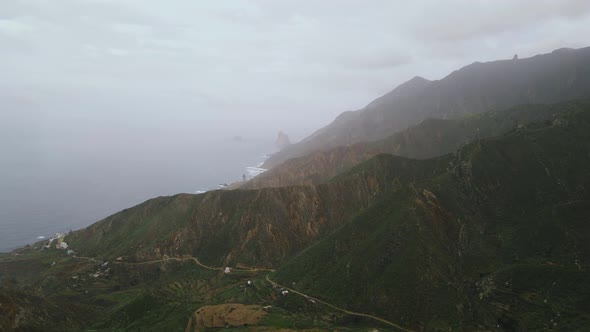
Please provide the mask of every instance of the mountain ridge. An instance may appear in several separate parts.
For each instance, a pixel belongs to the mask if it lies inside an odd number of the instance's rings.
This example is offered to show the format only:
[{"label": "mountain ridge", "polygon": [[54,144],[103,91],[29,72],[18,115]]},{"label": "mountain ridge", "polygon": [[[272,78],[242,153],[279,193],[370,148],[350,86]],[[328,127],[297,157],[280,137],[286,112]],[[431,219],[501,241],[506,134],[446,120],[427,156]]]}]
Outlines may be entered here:
[{"label": "mountain ridge", "polygon": [[[587,98],[590,94],[590,46],[565,52],[559,51],[516,60],[501,60],[471,64],[454,71],[442,79],[433,81],[414,78],[369,104],[361,110],[348,112],[337,117],[335,121],[299,142],[272,156],[264,164],[263,168],[272,168],[289,159],[302,156],[308,153],[361,142],[381,139],[420,122],[429,117],[446,119],[459,117],[471,113],[479,113],[495,109],[503,109],[520,104],[533,103],[552,103],[574,99]],[[414,89],[405,89],[414,80],[425,81]],[[410,90],[408,94],[400,94],[404,90]]]},{"label": "mountain ridge", "polygon": [[559,113],[571,108],[584,107],[589,101],[584,100],[553,104],[521,105],[499,111],[492,111],[455,119],[437,119],[429,118],[424,120],[419,124],[399,132],[379,141],[360,143],[348,146],[341,146],[330,150],[314,152],[302,157],[290,159],[245,183],[241,188],[250,189],[296,185],[311,185],[326,182],[332,177],[351,168],[355,165],[380,153],[388,153],[410,158],[422,159],[435,157],[452,152],[473,141],[479,139],[497,136],[529,123],[550,120]]}]

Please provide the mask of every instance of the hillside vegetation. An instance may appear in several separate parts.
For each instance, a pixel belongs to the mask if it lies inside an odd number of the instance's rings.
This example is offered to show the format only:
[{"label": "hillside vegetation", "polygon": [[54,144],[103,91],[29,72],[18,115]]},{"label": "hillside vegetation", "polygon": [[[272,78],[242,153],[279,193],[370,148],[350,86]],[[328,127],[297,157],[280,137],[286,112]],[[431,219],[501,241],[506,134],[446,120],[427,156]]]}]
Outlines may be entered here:
[{"label": "hillside vegetation", "polygon": [[[384,184],[388,183],[392,177],[399,175],[395,169],[383,170],[379,169],[370,172],[356,173],[333,182],[317,186],[300,186],[254,190],[214,191],[199,195],[182,194],[170,197],[159,197],[115,214],[84,229],[70,234],[64,239],[82,255],[110,259],[123,257],[128,261],[156,259],[166,256],[194,255],[199,257],[206,263],[217,265],[241,264],[274,267],[282,263],[317,240],[349,221],[352,217],[378,201]],[[410,179],[423,174],[414,175],[411,169],[403,169]]]},{"label": "hillside vegetation", "polygon": [[[78,259],[56,249],[39,251],[41,243],[0,258],[0,292],[6,317],[1,326],[19,326],[31,329],[93,329],[156,330],[166,327],[202,326],[199,308],[212,304],[229,311],[224,304],[236,304],[278,307],[259,320],[260,329],[284,327],[299,329],[329,329],[336,326],[348,326],[353,330],[375,327],[386,331],[380,321],[352,316],[333,308],[338,307],[380,318],[412,330],[517,330],[582,329],[590,323],[589,233],[590,195],[590,105],[584,101],[559,105],[551,118],[514,129],[501,137],[478,140],[450,154],[423,160],[380,154],[321,185],[211,192],[204,194],[160,197],[121,212],[65,237]],[[329,307],[297,295],[284,296],[265,279],[267,274],[275,281],[335,306]],[[223,266],[238,268],[226,275]]]},{"label": "hillside vegetation", "polygon": [[[382,202],[374,205],[325,239],[310,247],[280,269],[274,277],[285,284],[296,283],[297,289],[354,309],[362,309],[419,329],[431,330],[436,329],[487,330],[499,326],[504,330],[582,330],[590,324],[590,248],[587,244],[590,239],[590,152],[590,107],[586,106],[558,114],[554,119],[515,130],[499,138],[475,142],[450,155],[423,162],[422,172],[431,176],[404,183],[393,181]],[[353,169],[351,173],[362,171],[371,163],[380,163],[382,168],[394,167],[401,162],[399,158],[380,156]]]}]

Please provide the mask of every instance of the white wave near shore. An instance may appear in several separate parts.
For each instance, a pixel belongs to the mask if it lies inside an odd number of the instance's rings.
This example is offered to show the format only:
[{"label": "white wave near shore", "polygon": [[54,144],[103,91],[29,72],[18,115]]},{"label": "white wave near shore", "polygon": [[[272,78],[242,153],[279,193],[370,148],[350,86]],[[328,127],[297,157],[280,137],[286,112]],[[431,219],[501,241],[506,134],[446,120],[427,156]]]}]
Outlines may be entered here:
[{"label": "white wave near shore", "polygon": [[194,194],[202,194],[212,190],[221,189],[228,187],[229,185],[241,182],[245,182],[252,179],[257,176],[267,171],[268,170],[261,167],[270,156],[270,154],[266,154],[258,157],[257,159],[259,160],[256,164],[256,166],[249,166],[245,167],[244,172],[241,178],[230,182],[224,183],[219,184],[216,188],[209,188],[201,189],[194,191]]},{"label": "white wave near shore", "polygon": [[257,167],[246,167],[246,172],[248,180],[249,179],[253,178],[267,171],[268,170],[263,168]]}]

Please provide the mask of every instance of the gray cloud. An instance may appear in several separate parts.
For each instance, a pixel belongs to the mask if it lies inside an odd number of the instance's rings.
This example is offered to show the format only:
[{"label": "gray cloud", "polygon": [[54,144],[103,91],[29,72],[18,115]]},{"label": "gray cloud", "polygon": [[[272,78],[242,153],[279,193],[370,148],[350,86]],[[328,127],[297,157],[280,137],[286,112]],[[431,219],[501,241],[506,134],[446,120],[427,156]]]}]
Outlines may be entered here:
[{"label": "gray cloud", "polygon": [[[167,112],[179,112],[189,121],[202,125],[204,119],[221,122],[229,116],[238,120],[234,126],[261,124],[251,118],[267,118],[263,125],[271,133],[281,128],[304,136],[308,129],[326,124],[341,111],[362,107],[376,97],[415,75],[436,79],[464,64],[508,57],[515,53],[527,56],[561,47],[590,45],[590,39],[581,33],[590,23],[590,4],[586,1],[425,1],[404,3],[381,0],[365,2],[351,0],[310,2],[292,1],[237,1],[77,0],[15,0],[0,3],[0,83],[60,108],[70,97],[82,105],[96,103],[99,98],[111,99],[110,112],[117,108],[122,118],[134,116],[133,110],[164,105]],[[166,117],[160,114],[164,126]]]},{"label": "gray cloud", "polygon": [[[582,0],[565,0],[561,1],[545,0],[533,2],[527,1],[472,1],[468,2],[459,0],[442,2],[429,8],[421,8],[420,11],[426,13],[424,20],[419,20],[412,28],[416,37],[430,41],[443,42],[454,42],[468,39],[481,38],[492,35],[510,34],[517,30],[532,26],[541,26],[553,20],[563,20],[567,21],[579,19],[587,15],[590,10],[590,2]],[[427,13],[432,10],[432,14],[430,17]]]}]

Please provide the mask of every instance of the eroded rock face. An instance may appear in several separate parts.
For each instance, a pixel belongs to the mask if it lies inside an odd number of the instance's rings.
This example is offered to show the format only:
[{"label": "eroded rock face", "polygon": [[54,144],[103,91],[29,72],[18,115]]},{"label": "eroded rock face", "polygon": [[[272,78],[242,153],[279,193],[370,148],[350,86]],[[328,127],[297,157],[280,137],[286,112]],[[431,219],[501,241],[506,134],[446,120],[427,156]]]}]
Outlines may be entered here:
[{"label": "eroded rock face", "polygon": [[189,322],[185,331],[187,332],[192,331],[203,331],[208,328],[223,328],[228,326],[235,327],[256,325],[260,319],[268,313],[259,305],[247,305],[235,303],[229,303],[231,304],[210,305],[201,307],[195,311]]},{"label": "eroded rock face", "polygon": [[154,199],[111,216],[87,228],[70,234],[67,242],[80,249],[80,255],[92,256],[100,254],[111,259],[121,256],[129,256],[131,260],[144,260],[160,259],[164,257],[198,256],[203,262],[216,266],[232,266],[238,262],[260,267],[276,267],[332,230],[347,222],[359,212],[378,201],[382,174],[376,177],[372,172],[360,173],[333,183],[316,186],[272,188],[257,190],[212,191],[202,195],[191,195],[185,194]]}]

